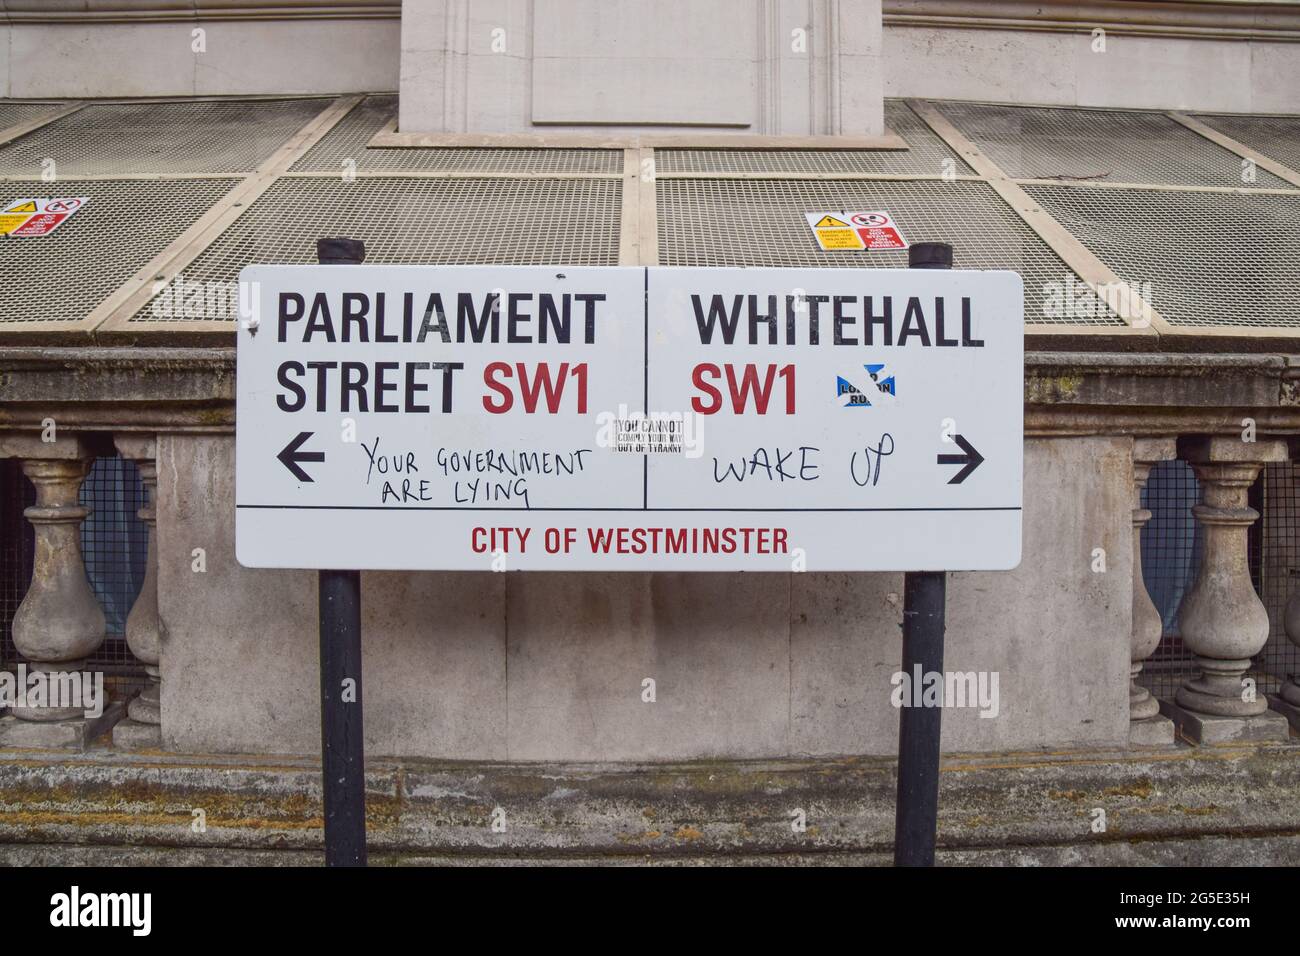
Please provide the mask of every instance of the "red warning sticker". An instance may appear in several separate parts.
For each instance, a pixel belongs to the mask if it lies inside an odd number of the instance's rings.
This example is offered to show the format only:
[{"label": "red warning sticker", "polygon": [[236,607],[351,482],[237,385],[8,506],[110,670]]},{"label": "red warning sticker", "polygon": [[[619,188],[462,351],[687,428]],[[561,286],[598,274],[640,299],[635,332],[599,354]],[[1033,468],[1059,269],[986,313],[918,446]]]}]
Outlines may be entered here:
[{"label": "red warning sticker", "polygon": [[806,217],[820,248],[824,251],[854,250],[858,251],[897,250],[907,249],[909,245],[898,226],[889,213],[884,211],[838,212],[807,212]]},{"label": "red warning sticker", "polygon": [[0,235],[19,237],[38,237],[50,234],[64,221],[72,216],[89,201],[89,197],[65,197],[61,198],[20,198],[0,207]]},{"label": "red warning sticker", "polygon": [[44,236],[53,231],[64,220],[71,214],[65,213],[52,214],[42,213],[31,217],[23,224],[12,231],[10,235],[22,237]]}]

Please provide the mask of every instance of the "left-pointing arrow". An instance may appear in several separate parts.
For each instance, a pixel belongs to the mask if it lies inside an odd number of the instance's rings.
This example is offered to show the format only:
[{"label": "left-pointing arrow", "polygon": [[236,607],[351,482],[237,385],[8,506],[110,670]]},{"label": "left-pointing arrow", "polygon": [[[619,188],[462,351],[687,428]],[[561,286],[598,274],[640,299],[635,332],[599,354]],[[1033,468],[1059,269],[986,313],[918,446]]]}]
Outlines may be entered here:
[{"label": "left-pointing arrow", "polygon": [[324,452],[299,452],[300,447],[315,433],[305,431],[298,434],[276,457],[293,475],[301,481],[310,483],[314,481],[299,465],[300,462],[323,462],[325,458]]}]

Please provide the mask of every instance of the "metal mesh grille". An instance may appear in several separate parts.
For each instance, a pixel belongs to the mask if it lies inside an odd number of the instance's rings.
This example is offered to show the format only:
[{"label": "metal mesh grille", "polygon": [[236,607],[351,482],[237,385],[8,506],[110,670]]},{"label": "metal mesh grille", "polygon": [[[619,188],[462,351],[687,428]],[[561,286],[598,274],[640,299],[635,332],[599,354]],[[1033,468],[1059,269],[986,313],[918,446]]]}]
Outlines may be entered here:
[{"label": "metal mesh grille", "polygon": [[[186,283],[235,283],[242,268],[251,263],[314,263],[316,238],[343,234],[366,242],[368,262],[424,264],[527,264],[616,265],[618,258],[621,193],[619,180],[361,179],[351,182],[323,179],[281,179],[183,272]],[[225,306],[221,314],[188,315],[183,318],[234,319],[235,296],[213,296]],[[137,323],[158,321],[152,303],[131,319]]]},{"label": "metal mesh grille", "polygon": [[717,172],[763,173],[778,172],[879,174],[968,175],[974,171],[961,159],[902,101],[886,101],[885,118],[888,127],[905,139],[911,149],[899,151],[877,150],[735,150],[657,149],[654,154],[657,175],[682,173]]},{"label": "metal mesh grille", "polygon": [[0,101],[0,132],[17,125],[31,121],[56,110],[62,104],[46,102],[39,103],[27,102],[8,102]]},{"label": "metal mesh grille", "polygon": [[1295,290],[1300,281],[1300,196],[1254,195],[1027,185],[1025,191],[1123,280],[1144,292],[1144,296],[1165,319],[1177,326],[1300,327],[1300,309]]},{"label": "metal mesh grille", "polygon": [[103,457],[95,461],[80,489],[79,501],[93,510],[81,526],[81,545],[87,577],[105,615],[106,640],[90,659],[89,669],[136,672],[143,676],[143,666],[130,652],[124,637],[127,617],[140,591],[146,571],[148,528],[136,513],[144,504],[144,489],[135,463],[118,457]]},{"label": "metal mesh grille", "polygon": [[[0,285],[4,291],[4,307],[0,312],[0,324],[42,321],[78,321],[179,235],[234,186],[237,180],[135,181],[60,181],[57,185],[59,194],[90,197],[90,202],[49,236],[28,238],[0,237]],[[7,182],[5,199],[51,195],[52,183]]]},{"label": "metal mesh grille", "polygon": [[351,169],[359,171],[398,171],[510,173],[594,173],[621,175],[624,160],[620,150],[590,149],[367,148],[366,144],[383,126],[397,115],[397,98],[393,96],[370,96],[355,107],[318,143],[293,165],[292,170],[341,174]]},{"label": "metal mesh grille", "polygon": [[1201,529],[1191,511],[1199,499],[1199,484],[1190,466],[1184,461],[1165,461],[1154,465],[1142,493],[1142,505],[1153,514],[1141,532],[1141,559],[1143,576],[1148,592],[1162,618],[1162,639],[1140,673],[1138,682],[1160,698],[1171,699],[1182,682],[1197,673],[1192,653],[1183,645],[1178,628],[1178,613],[1183,598],[1193,585],[1200,564],[1202,543]]},{"label": "metal mesh grille", "polygon": [[1119,182],[1237,187],[1247,186],[1289,188],[1287,183],[1259,170],[1254,183],[1243,183],[1241,158],[1159,113],[1124,111],[1011,107],[957,103],[938,104],[941,112],[1012,178],[1088,180]]},{"label": "metal mesh grille", "polygon": [[24,517],[23,510],[35,504],[35,489],[23,475],[18,459],[0,459],[0,668],[12,668],[19,658],[12,639],[12,620],[27,591],[32,574],[34,550],[34,534],[32,526]]},{"label": "metal mesh grille", "polygon": [[235,173],[252,171],[331,102],[327,99],[265,101],[224,101],[90,105],[0,148],[0,174],[40,176],[52,159],[57,177],[99,175]]},{"label": "metal mesh grille", "polygon": [[901,268],[907,266],[907,252],[824,252],[819,249],[804,217],[810,211],[856,209],[890,211],[908,240],[952,242],[958,268],[1011,269],[1023,275],[1025,293],[1025,318],[1028,323],[1122,324],[1122,320],[1100,307],[1092,317],[1054,315],[1048,298],[1065,283],[1079,281],[1059,257],[1005,205],[988,184],[977,182],[863,182],[733,181],[673,179],[657,182],[661,264],[668,265],[719,266],[790,266],[860,268]]},{"label": "metal mesh grille", "polygon": [[1300,173],[1300,117],[1243,116],[1239,115],[1199,115],[1197,119],[1220,132],[1295,171]]},{"label": "metal mesh grille", "polygon": [[1257,538],[1251,557],[1257,559],[1257,587],[1270,617],[1270,636],[1265,648],[1256,658],[1256,673],[1260,691],[1275,693],[1286,678],[1300,676],[1300,649],[1285,635],[1284,614],[1289,597],[1300,590],[1300,464],[1289,462],[1266,465],[1256,489],[1257,497],[1252,503],[1263,516],[1255,527]]}]

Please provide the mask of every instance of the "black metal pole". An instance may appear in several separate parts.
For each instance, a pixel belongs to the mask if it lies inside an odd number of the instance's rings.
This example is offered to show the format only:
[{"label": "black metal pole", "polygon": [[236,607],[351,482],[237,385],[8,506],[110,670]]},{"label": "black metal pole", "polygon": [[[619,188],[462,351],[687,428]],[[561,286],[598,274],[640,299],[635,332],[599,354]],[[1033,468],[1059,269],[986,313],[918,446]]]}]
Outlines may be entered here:
[{"label": "black metal pole", "polygon": [[[936,840],[942,707],[914,706],[922,691],[918,683],[927,673],[943,673],[946,590],[946,572],[918,571],[904,574],[904,593],[902,667],[914,695],[900,711],[899,749],[894,862],[896,866],[933,866]],[[909,248],[909,268],[948,269],[952,268],[952,246],[941,243],[918,243]]]},{"label": "black metal pole", "polygon": [[[325,854],[327,866],[365,866],[367,862],[365,804],[361,631],[361,597],[360,572],[355,570],[323,570],[318,572],[319,606],[320,685]],[[364,261],[365,251],[362,241],[340,238],[318,240],[317,251],[320,264],[357,264]]]}]

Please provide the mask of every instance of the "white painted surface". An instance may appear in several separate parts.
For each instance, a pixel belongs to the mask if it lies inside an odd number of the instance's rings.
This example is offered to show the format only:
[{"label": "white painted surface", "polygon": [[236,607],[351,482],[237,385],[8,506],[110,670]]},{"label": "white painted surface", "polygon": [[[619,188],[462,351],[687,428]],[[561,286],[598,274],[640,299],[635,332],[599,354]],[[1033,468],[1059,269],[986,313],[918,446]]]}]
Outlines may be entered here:
[{"label": "white painted surface", "polygon": [[[236,554],[245,567],[485,570],[495,565],[512,570],[920,570],[1013,568],[1020,562],[1023,386],[1022,284],[1015,273],[965,271],[483,267],[251,266],[241,275],[256,302],[239,333]],[[682,442],[672,451],[613,446],[615,421],[638,418],[642,408],[681,425]],[[376,342],[377,324],[343,342],[344,294],[366,294],[371,316],[382,291],[388,331],[407,342]],[[464,341],[455,304],[465,292],[481,317],[492,290],[502,290],[497,343]],[[572,296],[571,342],[539,342],[540,295]],[[528,412],[518,384],[544,361],[563,386]],[[368,408],[341,394],[342,367],[307,363],[365,362]],[[957,485],[950,482],[964,467],[937,458],[962,453],[952,435],[962,435],[986,459]],[[415,342],[432,293],[440,293],[450,341],[435,332]],[[566,473],[525,474],[517,456],[535,452],[563,459]],[[706,336],[713,297],[737,320],[733,342],[724,343],[720,317]],[[876,316],[892,309],[891,335],[876,323],[866,346],[863,300],[870,295]],[[411,362],[456,363],[449,401],[441,386],[448,372],[405,366]],[[329,309],[335,342],[311,324],[314,307]],[[387,412],[377,408],[378,363],[394,363],[385,375]],[[704,528],[736,543],[719,554],[705,543]],[[595,295],[591,341],[585,333],[583,294]],[[322,459],[283,463],[291,442],[304,435],[296,450]],[[871,402],[863,408],[837,387],[843,377]],[[409,394],[420,409],[405,410],[407,374],[428,390]],[[895,395],[878,391],[870,373],[895,377]],[[411,332],[403,332],[403,302],[411,295]],[[585,407],[575,391],[579,366],[587,384]],[[489,451],[507,458],[506,472],[485,457]],[[749,318],[752,312],[770,314],[776,302],[775,323]],[[769,396],[762,412],[753,390],[761,386]],[[346,441],[347,419],[355,421],[355,441]],[[945,308],[942,346],[938,299]],[[669,531],[686,545],[669,546]]]},{"label": "white painted surface", "polygon": [[1300,44],[1222,39],[1196,39],[1108,34],[1102,51],[1090,35],[1009,30],[891,26],[885,30],[884,95],[1031,104],[1247,112],[1300,112],[1296,94],[1300,87]]},{"label": "white painted surface", "polygon": [[[399,56],[399,25],[397,20],[260,20],[141,23],[31,24],[0,27],[0,66],[8,60],[6,95],[14,97],[107,97],[354,92],[397,89]],[[197,30],[203,30],[201,50],[196,50]]]},{"label": "white painted surface", "polygon": [[403,5],[400,128],[406,132],[465,132],[504,133],[578,131],[634,132],[644,128],[778,135],[878,135],[883,127],[879,0],[669,0],[411,0]]}]

